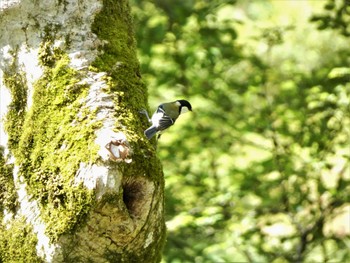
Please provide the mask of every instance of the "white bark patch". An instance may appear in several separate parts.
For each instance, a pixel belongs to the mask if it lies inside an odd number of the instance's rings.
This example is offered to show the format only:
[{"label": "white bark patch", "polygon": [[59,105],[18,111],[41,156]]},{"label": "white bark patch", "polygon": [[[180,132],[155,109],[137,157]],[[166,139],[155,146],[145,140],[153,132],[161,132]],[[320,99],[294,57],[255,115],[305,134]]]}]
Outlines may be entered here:
[{"label": "white bark patch", "polygon": [[92,164],[92,165],[81,163],[77,174],[75,180],[75,184],[83,183],[85,187],[91,190],[95,189],[96,197],[97,200],[101,198],[106,192],[115,192],[120,189],[121,181],[121,176],[118,171],[114,169],[112,170],[109,169],[108,166]]},{"label": "white bark patch", "polygon": [[[7,108],[11,101],[11,95],[8,89],[4,88],[6,87],[0,83],[0,146],[4,146],[7,145],[8,138],[6,133],[5,132],[3,124],[3,121],[7,113]],[[0,70],[0,80],[2,79],[3,75],[3,74]],[[5,155],[7,155],[7,152],[5,152]]]},{"label": "white bark patch", "polygon": [[16,183],[17,187],[18,200],[20,204],[20,208],[17,214],[26,218],[27,223],[33,226],[33,232],[37,234],[38,242],[36,248],[39,256],[45,258],[46,258],[47,262],[51,262],[56,250],[59,248],[59,245],[50,243],[49,237],[45,233],[46,227],[44,223],[40,217],[40,210],[37,202],[31,199],[31,196],[27,192],[25,183],[21,182],[20,178],[18,178],[18,167],[16,166],[14,170],[14,179]]},{"label": "white bark patch", "polygon": [[153,232],[150,232],[148,235],[144,245],[144,248],[147,248],[153,241]]}]

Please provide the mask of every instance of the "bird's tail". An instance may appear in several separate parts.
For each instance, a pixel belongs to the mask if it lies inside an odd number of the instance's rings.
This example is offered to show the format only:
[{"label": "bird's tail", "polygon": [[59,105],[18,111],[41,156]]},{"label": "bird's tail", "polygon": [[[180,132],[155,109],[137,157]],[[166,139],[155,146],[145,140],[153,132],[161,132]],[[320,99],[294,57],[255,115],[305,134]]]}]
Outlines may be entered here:
[{"label": "bird's tail", "polygon": [[144,133],[147,138],[150,139],[156,134],[158,130],[157,129],[155,126],[153,126],[149,127],[148,129],[146,129]]}]

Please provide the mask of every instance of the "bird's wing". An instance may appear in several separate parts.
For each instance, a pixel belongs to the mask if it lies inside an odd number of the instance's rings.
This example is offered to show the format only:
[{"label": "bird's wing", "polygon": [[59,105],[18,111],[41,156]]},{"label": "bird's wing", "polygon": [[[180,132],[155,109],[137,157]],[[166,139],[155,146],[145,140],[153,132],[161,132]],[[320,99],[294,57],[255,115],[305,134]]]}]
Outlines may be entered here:
[{"label": "bird's wing", "polygon": [[167,115],[165,114],[163,114],[162,118],[159,119],[159,124],[157,128],[160,131],[167,129],[169,127],[174,124],[175,121]]},{"label": "bird's wing", "polygon": [[152,117],[152,121],[153,125],[155,125],[158,131],[161,131],[166,129],[172,125],[174,124],[175,120],[165,113],[165,110],[160,106]]}]

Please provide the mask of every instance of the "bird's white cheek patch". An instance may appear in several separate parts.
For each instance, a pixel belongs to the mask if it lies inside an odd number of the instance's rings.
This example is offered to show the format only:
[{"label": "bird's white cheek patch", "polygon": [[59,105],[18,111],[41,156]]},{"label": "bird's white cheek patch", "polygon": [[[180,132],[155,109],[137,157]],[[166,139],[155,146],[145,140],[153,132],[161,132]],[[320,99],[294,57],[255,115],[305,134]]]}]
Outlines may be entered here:
[{"label": "bird's white cheek patch", "polygon": [[186,107],[182,107],[181,110],[180,114],[182,114],[187,112],[190,110]]}]

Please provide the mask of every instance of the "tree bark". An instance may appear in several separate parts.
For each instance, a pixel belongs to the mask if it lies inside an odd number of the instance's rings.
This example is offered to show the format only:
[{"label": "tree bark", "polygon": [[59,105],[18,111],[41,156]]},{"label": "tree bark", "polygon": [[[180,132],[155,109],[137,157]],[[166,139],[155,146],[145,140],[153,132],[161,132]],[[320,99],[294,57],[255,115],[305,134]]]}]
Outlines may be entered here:
[{"label": "tree bark", "polygon": [[164,181],[161,164],[157,158],[154,146],[143,135],[147,122],[138,111],[147,107],[147,90],[140,77],[132,20],[128,0],[78,1],[63,1],[1,0],[0,9],[0,111],[1,115],[0,138],[0,262],[159,262],[165,235],[164,210]]}]

